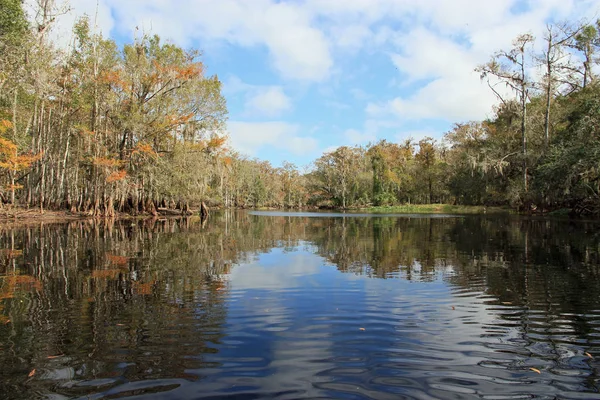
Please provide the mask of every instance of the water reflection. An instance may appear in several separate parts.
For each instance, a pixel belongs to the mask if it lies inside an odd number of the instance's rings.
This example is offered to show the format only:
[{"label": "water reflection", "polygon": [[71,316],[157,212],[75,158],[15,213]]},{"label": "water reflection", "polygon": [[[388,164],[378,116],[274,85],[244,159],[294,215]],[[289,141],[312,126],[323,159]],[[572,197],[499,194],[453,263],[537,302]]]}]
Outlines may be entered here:
[{"label": "water reflection", "polygon": [[7,398],[115,398],[119,397],[162,398],[301,398],[521,398],[533,395],[569,398],[600,398],[596,357],[600,357],[600,233],[594,224],[506,218],[440,218],[272,216],[241,213],[214,214],[205,225],[195,218],[141,221],[83,222],[0,230],[0,392]]}]

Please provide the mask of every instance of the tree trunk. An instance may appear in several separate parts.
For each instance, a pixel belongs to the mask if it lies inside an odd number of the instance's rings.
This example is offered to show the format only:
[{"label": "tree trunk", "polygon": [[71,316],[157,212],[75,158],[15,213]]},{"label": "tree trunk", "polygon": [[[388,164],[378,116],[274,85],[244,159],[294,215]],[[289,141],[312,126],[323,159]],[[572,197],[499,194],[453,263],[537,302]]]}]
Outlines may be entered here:
[{"label": "tree trunk", "polygon": [[428,182],[429,198],[428,200],[429,204],[432,204],[432,180],[430,175],[428,178]]},{"label": "tree trunk", "polygon": [[209,212],[208,208],[204,202],[202,202],[200,208],[200,215],[202,219],[208,218]]},{"label": "tree trunk", "polygon": [[522,119],[521,123],[522,139],[523,164],[523,170],[524,188],[525,192],[528,192],[528,178],[527,155],[527,148],[526,125],[526,96],[523,92],[522,99]]},{"label": "tree trunk", "polygon": [[114,218],[115,216],[114,203],[114,199],[112,194],[110,195],[109,195],[106,206],[105,215],[105,217],[110,218]]}]

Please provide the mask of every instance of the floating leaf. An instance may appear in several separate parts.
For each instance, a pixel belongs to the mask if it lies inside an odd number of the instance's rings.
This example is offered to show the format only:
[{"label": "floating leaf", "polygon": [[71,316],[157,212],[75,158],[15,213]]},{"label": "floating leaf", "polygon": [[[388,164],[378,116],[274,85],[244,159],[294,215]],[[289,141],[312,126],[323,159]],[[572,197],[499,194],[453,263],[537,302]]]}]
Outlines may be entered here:
[{"label": "floating leaf", "polygon": [[590,358],[593,359],[594,357],[588,352],[583,353]]},{"label": "floating leaf", "polygon": [[451,309],[454,310],[455,310],[455,306],[451,306]]},{"label": "floating leaf", "polygon": [[538,369],[531,367],[530,370],[539,374],[541,374],[541,371]]},{"label": "floating leaf", "polygon": [[366,329],[362,327],[358,329],[362,330],[360,331],[365,331]]},{"label": "floating leaf", "polygon": [[54,359],[64,356],[62,355],[57,355],[53,356],[48,356],[47,359]]},{"label": "floating leaf", "polygon": [[36,369],[33,369],[28,375],[28,377],[31,377],[35,375],[36,371]]}]

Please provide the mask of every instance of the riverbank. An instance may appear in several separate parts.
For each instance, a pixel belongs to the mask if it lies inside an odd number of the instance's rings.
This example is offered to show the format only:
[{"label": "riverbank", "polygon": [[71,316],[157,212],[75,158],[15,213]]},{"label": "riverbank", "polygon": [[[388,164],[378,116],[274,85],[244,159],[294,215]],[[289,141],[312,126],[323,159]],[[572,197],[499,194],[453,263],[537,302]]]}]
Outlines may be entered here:
[{"label": "riverbank", "polygon": [[[354,208],[343,210],[334,208],[328,211],[335,212],[362,212],[376,214],[444,214],[467,215],[498,215],[519,214],[515,209],[504,207],[493,207],[440,204],[409,204],[405,205]],[[64,210],[46,210],[42,212],[37,208],[26,209],[17,207],[0,209],[0,227],[8,225],[12,226],[42,223],[56,223],[80,220],[104,219],[103,216],[93,216],[88,213],[74,213]],[[126,213],[118,213],[111,219],[135,219],[175,217],[182,216],[181,210],[159,208],[156,215],[145,213],[134,215]],[[562,209],[547,213],[538,213],[534,212],[527,215],[533,215],[573,219],[569,209]],[[253,210],[264,211],[277,211],[282,209],[262,207]],[[318,208],[304,208],[296,211],[326,211]],[[200,210],[190,209],[185,215],[198,215]],[[219,207],[214,207],[213,211],[224,210]]]},{"label": "riverbank", "polygon": [[[72,212],[64,210],[44,210],[42,211],[38,208],[26,208],[16,207],[14,208],[6,208],[0,209],[0,226],[16,226],[43,223],[56,223],[97,219],[106,219],[102,216],[94,216],[89,213],[79,212]],[[162,218],[172,216],[182,216],[181,210],[166,210],[158,209],[157,215],[145,214],[132,215],[127,213],[116,213],[112,219],[158,218]],[[199,210],[189,210],[185,215],[198,215]]]},{"label": "riverbank", "polygon": [[29,209],[17,207],[15,208],[6,208],[0,209],[0,225],[9,225],[45,222],[65,222],[77,220],[82,220],[92,218],[90,215],[83,213],[74,213],[67,211],[44,210],[43,212],[38,208],[31,208]]}]

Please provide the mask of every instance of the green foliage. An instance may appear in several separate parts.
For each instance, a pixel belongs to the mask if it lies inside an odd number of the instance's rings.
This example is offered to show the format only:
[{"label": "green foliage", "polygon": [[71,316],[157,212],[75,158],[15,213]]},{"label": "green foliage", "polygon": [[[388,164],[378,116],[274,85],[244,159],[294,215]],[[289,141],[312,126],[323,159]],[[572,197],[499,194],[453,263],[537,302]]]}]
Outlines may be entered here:
[{"label": "green foliage", "polygon": [[561,199],[560,204],[565,204],[573,206],[586,204],[594,210],[600,209],[600,94],[600,85],[590,85],[581,91],[569,97],[568,106],[570,111],[566,116],[566,124],[556,137],[547,153],[542,157],[537,169],[536,187],[540,194],[554,202]]},{"label": "green foliage", "polygon": [[[247,158],[228,148],[225,130],[227,106],[218,76],[208,76],[198,50],[186,50],[155,36],[144,36],[121,47],[96,32],[86,17],[77,21],[73,28],[73,44],[68,54],[60,54],[43,39],[50,20],[30,31],[20,0],[0,0],[0,121],[5,127],[1,135],[16,146],[16,155],[34,156],[26,171],[11,169],[11,173],[0,176],[0,188],[11,188],[11,202],[31,206],[63,208],[100,215],[113,215],[115,211],[154,213],[156,206],[205,202],[226,207],[274,207],[278,208],[396,206],[404,204],[445,203],[457,205],[509,205],[529,210],[567,208],[586,213],[600,213],[600,91],[594,75],[598,68],[599,24],[549,29],[544,54],[533,54],[532,35],[519,35],[510,50],[496,52],[489,63],[476,68],[494,91],[498,82],[511,88],[513,97],[502,98],[491,119],[456,124],[440,143],[430,138],[394,143],[383,140],[364,147],[343,146],[318,158],[307,172],[288,162],[278,168],[264,161]],[[546,74],[538,82],[526,73],[538,65]]]},{"label": "green foliage", "polygon": [[5,43],[16,44],[27,32],[28,28],[28,24],[26,16],[23,10],[23,0],[0,0],[0,42]]}]

